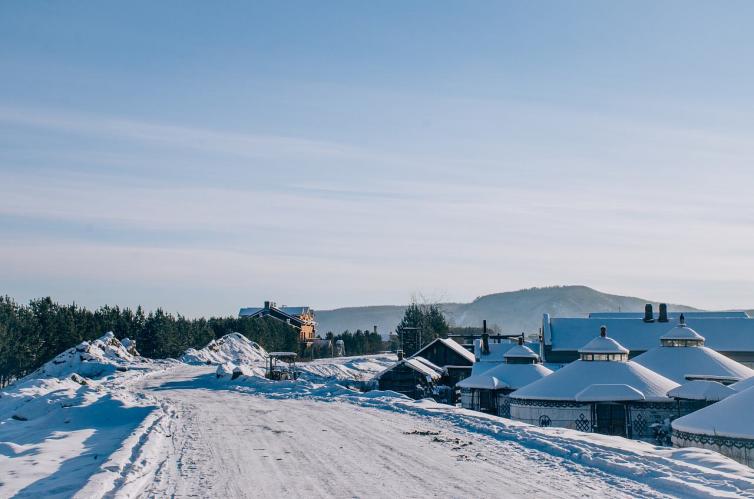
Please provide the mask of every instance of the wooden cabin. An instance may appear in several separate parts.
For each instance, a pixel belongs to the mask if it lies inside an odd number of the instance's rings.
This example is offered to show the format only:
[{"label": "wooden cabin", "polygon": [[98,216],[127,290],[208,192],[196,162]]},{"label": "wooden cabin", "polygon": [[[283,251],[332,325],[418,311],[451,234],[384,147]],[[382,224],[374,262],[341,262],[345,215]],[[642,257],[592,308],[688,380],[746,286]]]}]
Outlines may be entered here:
[{"label": "wooden cabin", "polygon": [[445,372],[441,368],[422,358],[415,356],[407,359],[401,359],[395,364],[382,372],[375,377],[380,390],[394,391],[415,399],[432,397]]},{"label": "wooden cabin", "polygon": [[239,313],[239,317],[246,317],[250,318],[261,317],[271,317],[284,322],[299,330],[299,342],[308,347],[313,343],[316,335],[316,326],[314,310],[308,306],[290,307],[287,306],[277,307],[276,303],[271,301],[265,301],[263,308],[242,308]]}]

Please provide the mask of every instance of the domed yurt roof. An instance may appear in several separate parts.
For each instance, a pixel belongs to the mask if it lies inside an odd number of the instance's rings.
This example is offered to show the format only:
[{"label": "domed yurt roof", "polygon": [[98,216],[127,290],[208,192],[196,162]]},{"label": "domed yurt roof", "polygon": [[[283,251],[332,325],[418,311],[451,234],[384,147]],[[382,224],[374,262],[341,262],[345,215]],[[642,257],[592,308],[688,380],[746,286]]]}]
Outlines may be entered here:
[{"label": "domed yurt roof", "polygon": [[750,440],[754,438],[754,426],[751,422],[751,415],[754,410],[754,388],[748,388],[721,401],[677,419],[671,423],[674,430],[695,434],[744,439]]},{"label": "domed yurt roof", "polygon": [[754,370],[747,367],[707,347],[676,347],[658,346],[634,358],[633,361],[642,365],[678,383],[686,383],[688,376],[697,378],[706,376],[715,377],[713,376],[743,379],[754,376]]},{"label": "domed yurt roof", "polygon": [[520,343],[519,344],[511,348],[502,356],[506,359],[514,358],[523,359],[534,359],[535,361],[539,359],[539,355],[530,348]]},{"label": "domed yurt roof", "polygon": [[682,313],[679,319],[679,324],[660,337],[660,340],[690,340],[699,342],[701,345],[705,340],[705,338],[694,330],[686,325],[685,318]]},{"label": "domed yurt roof", "polygon": [[516,390],[545,377],[550,375],[554,372],[541,364],[536,363],[528,364],[512,364],[506,363],[498,366],[488,371],[484,374],[495,377],[505,383],[506,387],[512,389]]},{"label": "domed yurt roof", "polygon": [[673,398],[689,400],[720,401],[737,392],[731,388],[715,381],[705,380],[693,380],[669,391],[668,395]]},{"label": "domed yurt roof", "polygon": [[628,354],[630,351],[611,338],[606,336],[606,326],[601,326],[600,335],[589,342],[578,350],[581,354],[585,353],[596,354]]},{"label": "domed yurt roof", "polygon": [[[579,393],[583,396],[599,392],[603,400],[610,400],[611,393],[615,401],[624,400],[629,391],[633,400],[668,401],[667,392],[679,384],[641,365],[627,359],[628,350],[612,339],[606,336],[606,329],[603,325],[600,331],[600,336],[592,340],[579,351],[582,355],[582,359],[574,361],[550,375],[523,387],[510,395],[513,399],[521,399],[577,401]],[[600,387],[590,389],[594,384]],[[597,356],[604,355],[604,359]]]}]

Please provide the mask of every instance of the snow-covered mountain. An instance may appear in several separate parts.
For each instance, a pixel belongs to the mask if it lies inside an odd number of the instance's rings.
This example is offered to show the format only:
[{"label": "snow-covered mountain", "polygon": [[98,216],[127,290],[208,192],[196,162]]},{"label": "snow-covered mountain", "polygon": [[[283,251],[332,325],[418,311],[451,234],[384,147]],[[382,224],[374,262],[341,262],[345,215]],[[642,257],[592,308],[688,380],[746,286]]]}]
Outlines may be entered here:
[{"label": "snow-covered mountain", "polygon": [[[586,286],[557,286],[496,293],[479,297],[470,303],[444,303],[440,306],[452,324],[458,326],[480,326],[482,321],[486,319],[489,325],[498,327],[500,331],[505,333],[536,332],[541,325],[542,314],[546,312],[556,316],[580,317],[595,311],[643,311],[645,303],[653,303],[657,306],[656,300],[603,293]],[[406,305],[354,307],[316,311],[319,333],[323,335],[329,331],[339,333],[347,329],[353,332],[357,329],[371,329],[375,324],[384,336],[393,330],[403,316]],[[696,310],[692,307],[670,304],[670,310]]]}]

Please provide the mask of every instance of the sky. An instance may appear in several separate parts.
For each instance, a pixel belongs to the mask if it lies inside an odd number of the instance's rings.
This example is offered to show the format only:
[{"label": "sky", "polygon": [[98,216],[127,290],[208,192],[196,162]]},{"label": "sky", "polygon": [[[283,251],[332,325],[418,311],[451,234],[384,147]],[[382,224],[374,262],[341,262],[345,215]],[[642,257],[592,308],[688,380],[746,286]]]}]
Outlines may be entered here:
[{"label": "sky", "polygon": [[22,302],[47,295],[65,303],[157,307],[189,316],[228,315],[266,300],[325,309],[356,305],[405,303],[418,294],[429,300],[465,302],[488,293],[546,285],[585,284],[603,291],[712,309],[754,307],[754,60],[753,2],[674,1],[316,2],[107,2],[5,1],[0,6],[0,290]]}]

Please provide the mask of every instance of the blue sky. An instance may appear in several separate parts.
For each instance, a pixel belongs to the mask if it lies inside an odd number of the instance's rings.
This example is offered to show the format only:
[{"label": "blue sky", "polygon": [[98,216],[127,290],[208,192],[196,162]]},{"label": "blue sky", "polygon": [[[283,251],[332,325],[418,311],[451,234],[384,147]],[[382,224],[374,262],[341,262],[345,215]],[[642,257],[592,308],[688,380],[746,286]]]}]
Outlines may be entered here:
[{"label": "blue sky", "polygon": [[485,293],[551,284],[588,284],[601,290],[712,308],[754,307],[754,90],[754,33],[750,28],[754,5],[749,2],[222,2],[178,2],[95,2],[2,2],[0,11],[0,290],[21,300],[48,295],[68,303],[160,306],[191,316],[232,313],[266,299],[323,307],[407,302],[414,293],[438,300],[466,301]]}]

